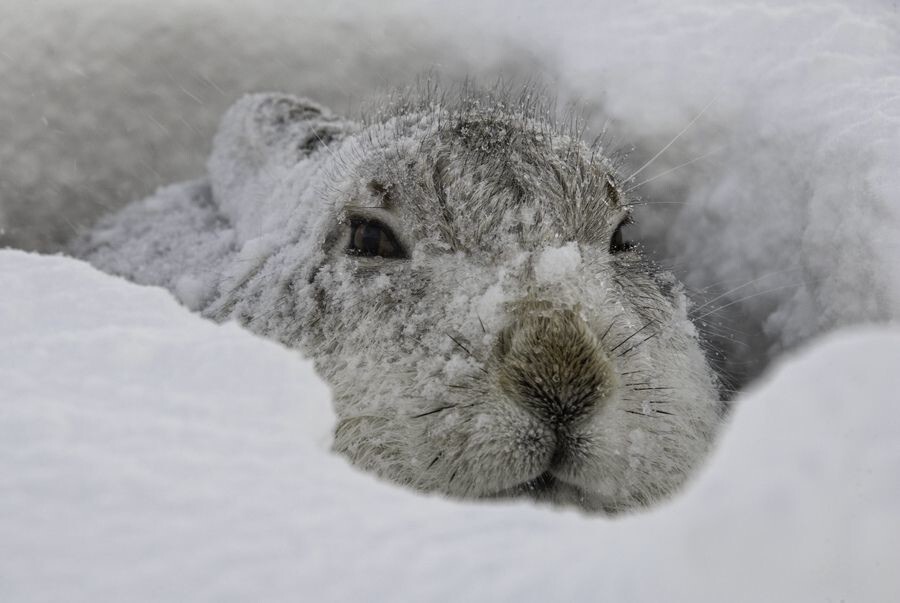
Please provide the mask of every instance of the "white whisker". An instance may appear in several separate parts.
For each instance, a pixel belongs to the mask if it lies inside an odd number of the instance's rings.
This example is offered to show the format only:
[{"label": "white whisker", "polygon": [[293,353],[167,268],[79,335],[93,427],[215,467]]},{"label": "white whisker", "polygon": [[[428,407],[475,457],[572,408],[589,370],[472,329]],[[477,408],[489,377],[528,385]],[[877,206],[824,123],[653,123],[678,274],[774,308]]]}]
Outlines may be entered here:
[{"label": "white whisker", "polygon": [[722,149],[718,148],[697,157],[660,173],[650,178],[644,180],[624,190],[624,195],[648,183],[665,176],[677,170],[702,160],[721,151]]},{"label": "white whisker", "polygon": [[742,302],[752,298],[790,288],[811,284],[811,282],[804,281],[802,282],[780,286],[755,293],[730,302],[707,312],[694,318],[693,320],[698,321],[723,309]]},{"label": "white whisker", "polygon": [[713,97],[693,119],[667,144],[649,160],[628,177],[624,182],[628,182],[632,180],[640,173],[648,167],[697,122],[700,118],[715,101],[718,97],[718,94]]},{"label": "white whisker", "polygon": [[743,283],[726,291],[707,301],[701,305],[693,309],[693,313],[699,311],[713,303],[738,291],[743,288],[761,281],[767,278],[778,275],[795,271],[799,268],[790,268],[782,270],[768,272],[755,279],[750,280]]}]

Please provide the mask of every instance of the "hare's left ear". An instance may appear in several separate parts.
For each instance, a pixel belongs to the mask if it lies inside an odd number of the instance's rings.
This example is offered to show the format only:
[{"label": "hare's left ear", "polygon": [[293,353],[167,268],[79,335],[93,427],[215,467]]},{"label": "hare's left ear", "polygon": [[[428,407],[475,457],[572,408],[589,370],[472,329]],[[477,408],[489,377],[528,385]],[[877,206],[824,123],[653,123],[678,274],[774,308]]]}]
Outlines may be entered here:
[{"label": "hare's left ear", "polygon": [[213,144],[213,149],[208,165],[214,193],[232,191],[239,189],[255,180],[263,167],[290,167],[314,154],[317,150],[341,139],[352,127],[351,123],[334,116],[328,109],[310,100],[284,94],[252,94],[242,98],[231,107],[223,118]]}]

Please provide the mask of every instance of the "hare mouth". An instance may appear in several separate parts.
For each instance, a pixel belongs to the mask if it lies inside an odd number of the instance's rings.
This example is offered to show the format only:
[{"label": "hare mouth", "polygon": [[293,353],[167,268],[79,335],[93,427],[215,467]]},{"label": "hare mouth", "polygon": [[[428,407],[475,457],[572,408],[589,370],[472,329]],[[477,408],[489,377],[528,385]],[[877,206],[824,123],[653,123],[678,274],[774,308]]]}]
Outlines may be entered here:
[{"label": "hare mouth", "polygon": [[535,478],[527,481],[514,488],[521,495],[539,497],[552,492],[560,487],[560,482],[548,471],[546,471]]},{"label": "hare mouth", "polygon": [[564,491],[571,490],[573,486],[564,482],[553,476],[550,471],[545,471],[538,476],[511,487],[502,490],[493,494],[486,496],[486,498],[531,498],[537,500],[553,500]]}]

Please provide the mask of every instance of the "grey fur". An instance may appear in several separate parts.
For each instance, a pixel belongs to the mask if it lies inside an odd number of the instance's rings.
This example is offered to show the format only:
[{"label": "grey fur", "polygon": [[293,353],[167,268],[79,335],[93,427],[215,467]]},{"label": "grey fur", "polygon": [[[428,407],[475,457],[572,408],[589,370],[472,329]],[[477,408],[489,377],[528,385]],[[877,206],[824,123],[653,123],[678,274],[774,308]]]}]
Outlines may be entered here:
[{"label": "grey fur", "polygon": [[[76,245],[76,252],[100,267],[135,280],[169,287],[187,304],[216,320],[237,319],[254,331],[306,352],[332,387],[338,420],[333,448],[358,466],[402,484],[464,498],[526,496],[595,511],[616,512],[655,501],[680,487],[707,450],[720,416],[716,384],[687,315],[688,303],[679,284],[644,261],[639,249],[611,253],[610,240],[629,209],[615,166],[601,148],[584,145],[573,122],[552,120],[549,106],[532,89],[517,97],[465,88],[457,93],[422,92],[396,96],[368,118],[349,122],[308,101],[284,95],[253,95],[241,100],[224,118],[209,164],[208,179],[167,188],[109,218]],[[375,219],[393,229],[408,258],[359,257],[347,253],[352,222]]]}]

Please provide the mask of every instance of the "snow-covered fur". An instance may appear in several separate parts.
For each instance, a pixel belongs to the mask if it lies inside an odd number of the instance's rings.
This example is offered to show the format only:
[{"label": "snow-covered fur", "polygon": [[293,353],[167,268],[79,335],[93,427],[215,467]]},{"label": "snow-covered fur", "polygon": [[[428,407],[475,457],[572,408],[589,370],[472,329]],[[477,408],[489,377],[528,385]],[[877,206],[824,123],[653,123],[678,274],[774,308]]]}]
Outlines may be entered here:
[{"label": "snow-covered fur", "polygon": [[681,486],[707,448],[720,416],[715,382],[687,313],[687,300],[674,278],[654,268],[620,234],[630,209],[614,165],[600,149],[582,143],[572,128],[548,120],[546,108],[529,91],[520,98],[466,90],[456,95],[399,96],[373,117],[356,121],[341,119],[315,103],[288,95],[262,94],[244,97],[225,115],[208,164],[208,179],[170,186],[108,218],[77,244],[76,252],[101,268],[140,282],[168,287],[187,305],[216,320],[237,319],[252,330],[306,352],[332,387],[338,420],[333,447],[357,465],[402,484],[459,497],[528,496],[610,513],[653,501]]}]

